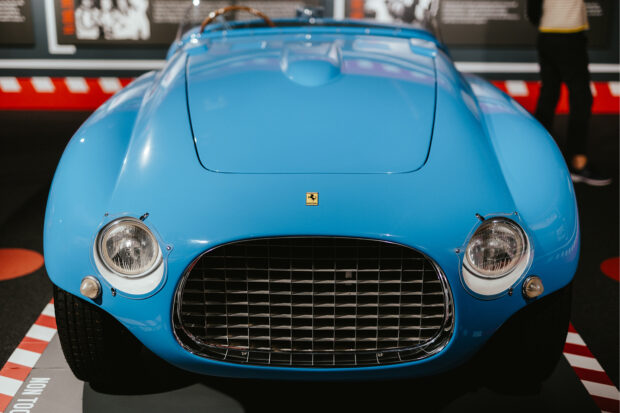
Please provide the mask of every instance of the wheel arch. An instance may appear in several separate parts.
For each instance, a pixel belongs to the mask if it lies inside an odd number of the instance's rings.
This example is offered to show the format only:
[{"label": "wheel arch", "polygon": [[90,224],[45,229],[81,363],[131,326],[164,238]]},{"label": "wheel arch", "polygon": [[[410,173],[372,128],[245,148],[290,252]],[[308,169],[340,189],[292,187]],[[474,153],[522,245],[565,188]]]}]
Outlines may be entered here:
[{"label": "wheel arch", "polygon": [[71,138],[64,151],[53,178],[46,206],[44,230],[44,252],[46,269],[51,280],[57,284],[65,269],[68,264],[65,259],[79,243],[84,243],[83,227],[96,227],[104,213],[109,197],[113,190],[122,167],[144,97],[156,78],[156,72],[150,72],[141,76],[110,99],[93,113]]},{"label": "wheel arch", "polygon": [[574,188],[563,156],[555,141],[538,121],[513,99],[484,80],[476,76],[466,75],[466,79],[472,87],[478,101],[489,137],[505,180],[514,200],[518,212],[528,227],[535,250],[536,269],[548,274],[546,286],[549,293],[567,285],[575,273],[578,261],[580,239],[579,220]]}]

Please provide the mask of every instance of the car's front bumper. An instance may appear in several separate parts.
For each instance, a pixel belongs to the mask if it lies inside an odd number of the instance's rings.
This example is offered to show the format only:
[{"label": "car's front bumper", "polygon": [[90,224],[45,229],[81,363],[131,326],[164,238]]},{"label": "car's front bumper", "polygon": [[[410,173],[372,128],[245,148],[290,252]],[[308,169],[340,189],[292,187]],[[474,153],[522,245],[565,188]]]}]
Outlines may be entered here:
[{"label": "car's front bumper", "polygon": [[[491,300],[475,297],[464,289],[460,273],[462,254],[454,249],[436,248],[433,252],[424,250],[444,271],[452,293],[455,317],[453,333],[447,345],[439,353],[420,360],[406,363],[372,367],[338,368],[299,368],[258,366],[215,361],[193,354],[182,347],[175,337],[172,324],[173,302],[181,278],[191,263],[201,254],[212,246],[242,238],[246,234],[212,240],[181,237],[174,239],[165,236],[167,230],[161,231],[159,223],[155,216],[151,215],[146,222],[161,237],[162,247],[172,246],[165,260],[165,276],[160,286],[151,294],[139,297],[130,296],[120,291],[113,291],[110,285],[98,275],[90,254],[63,263],[64,276],[56,276],[57,260],[48,260],[48,266],[53,283],[79,297],[79,282],[84,275],[94,274],[100,278],[103,288],[98,304],[122,323],[147,347],[160,357],[181,368],[202,374],[232,377],[311,380],[323,380],[382,379],[430,375],[451,369],[464,362],[477,352],[494,333],[509,317],[527,304],[520,291],[521,282],[526,275],[533,274],[541,276],[545,284],[545,295],[565,286],[573,276],[570,272],[571,261],[548,257],[536,258],[510,294],[506,293]],[[394,241],[423,250],[416,237],[409,236],[403,233],[379,233],[375,231],[354,231],[343,228],[345,223],[332,221],[329,225],[314,225],[315,235],[360,237]],[[274,220],[270,223],[258,220],[250,234],[254,236],[269,236],[290,235],[283,232],[273,232],[273,227],[277,227]],[[305,233],[308,229],[294,228],[295,233]],[[571,252],[567,247],[564,258]],[[573,250],[578,249],[575,241]],[[181,228],[177,233],[184,233]]]}]

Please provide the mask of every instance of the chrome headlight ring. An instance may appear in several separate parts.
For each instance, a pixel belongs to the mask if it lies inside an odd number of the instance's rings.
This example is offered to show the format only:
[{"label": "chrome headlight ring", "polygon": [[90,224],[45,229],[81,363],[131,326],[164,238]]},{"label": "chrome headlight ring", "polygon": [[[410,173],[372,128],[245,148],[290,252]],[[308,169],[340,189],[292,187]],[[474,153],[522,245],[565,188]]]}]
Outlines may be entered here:
[{"label": "chrome headlight ring", "polygon": [[517,223],[506,218],[491,218],[482,223],[471,238],[465,250],[464,264],[473,274],[483,278],[494,279],[500,278],[508,275],[515,269],[526,254],[529,248],[529,244],[525,233]]},{"label": "chrome headlight ring", "polygon": [[462,267],[463,279],[466,286],[474,293],[488,297],[495,296],[507,290],[523,276],[530,262],[531,252],[530,243],[526,233],[515,221],[502,217],[494,217],[486,220],[479,226],[471,237],[465,249]]},{"label": "chrome headlight ring", "polygon": [[92,245],[93,261],[102,278],[114,289],[127,294],[131,297],[143,297],[148,294],[152,294],[161,286],[165,273],[165,253],[170,253],[171,247],[167,245],[165,251],[160,247],[160,239],[155,232],[140,220],[132,217],[124,216],[113,220],[105,225],[97,234]]},{"label": "chrome headlight ring", "polygon": [[120,276],[128,278],[138,278],[143,277],[151,273],[162,263],[162,253],[156,238],[149,228],[140,220],[129,217],[124,217],[115,220],[104,227],[98,234],[96,244],[97,253],[102,264],[110,271]]}]

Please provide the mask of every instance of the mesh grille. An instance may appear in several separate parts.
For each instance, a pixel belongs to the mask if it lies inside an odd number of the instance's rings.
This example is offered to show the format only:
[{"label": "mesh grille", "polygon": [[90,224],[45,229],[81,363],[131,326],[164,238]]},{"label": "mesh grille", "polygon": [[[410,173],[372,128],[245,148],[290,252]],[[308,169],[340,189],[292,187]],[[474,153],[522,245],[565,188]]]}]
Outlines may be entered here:
[{"label": "mesh grille", "polygon": [[181,344],[189,350],[204,357],[231,362],[264,365],[304,367],[335,367],[380,365],[416,360],[438,352],[449,340],[453,327],[452,300],[445,279],[427,258],[415,250],[396,244],[373,240],[325,237],[291,237],[248,240],[223,245],[204,254],[185,277],[176,295],[174,321],[175,332]]}]

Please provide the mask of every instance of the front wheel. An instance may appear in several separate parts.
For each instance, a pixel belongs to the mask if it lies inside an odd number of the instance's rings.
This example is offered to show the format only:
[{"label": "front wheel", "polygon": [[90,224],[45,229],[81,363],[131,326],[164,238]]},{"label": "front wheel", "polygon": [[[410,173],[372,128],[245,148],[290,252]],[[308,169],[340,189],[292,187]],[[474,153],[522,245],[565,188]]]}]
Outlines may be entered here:
[{"label": "front wheel", "polygon": [[73,373],[78,379],[95,384],[118,384],[129,379],[133,373],[140,371],[140,355],[141,343],[123,326],[110,315],[98,307],[66,292],[54,285],[54,304],[59,337],[64,355]]},{"label": "front wheel", "polygon": [[509,319],[491,339],[485,348],[484,353],[490,374],[489,387],[508,385],[514,388],[519,387],[529,387],[538,385],[552,374],[561,358],[568,330],[571,304],[572,283],[564,288],[528,305]]}]

